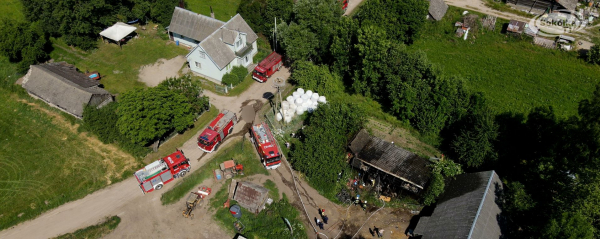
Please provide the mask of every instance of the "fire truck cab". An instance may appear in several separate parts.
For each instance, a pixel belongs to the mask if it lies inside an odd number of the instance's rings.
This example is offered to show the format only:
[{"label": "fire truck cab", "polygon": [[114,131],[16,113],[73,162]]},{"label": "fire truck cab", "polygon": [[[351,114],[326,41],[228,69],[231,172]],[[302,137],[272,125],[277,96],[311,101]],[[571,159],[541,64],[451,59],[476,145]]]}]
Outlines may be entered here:
[{"label": "fire truck cab", "polygon": [[155,190],[160,190],[165,184],[170,182],[174,179],[180,177],[184,177],[191,169],[188,158],[186,158],[183,151],[179,150],[174,153],[162,159],[157,160],[134,173],[135,176],[138,181],[140,189],[145,193],[151,192]]},{"label": "fire truck cab", "polygon": [[203,151],[209,153],[213,152],[226,136],[228,136],[233,130],[234,125],[237,123],[237,118],[236,114],[227,110],[222,111],[198,137],[198,147]]},{"label": "fire truck cab", "polygon": [[251,131],[251,138],[256,148],[261,159],[261,163],[265,166],[266,169],[275,169],[280,166],[281,162],[281,155],[277,143],[270,130],[267,124],[263,122],[263,123],[252,126]]},{"label": "fire truck cab", "polygon": [[282,65],[282,56],[275,52],[273,52],[269,55],[256,66],[252,74],[254,79],[262,83],[266,82],[270,76],[271,77]]}]

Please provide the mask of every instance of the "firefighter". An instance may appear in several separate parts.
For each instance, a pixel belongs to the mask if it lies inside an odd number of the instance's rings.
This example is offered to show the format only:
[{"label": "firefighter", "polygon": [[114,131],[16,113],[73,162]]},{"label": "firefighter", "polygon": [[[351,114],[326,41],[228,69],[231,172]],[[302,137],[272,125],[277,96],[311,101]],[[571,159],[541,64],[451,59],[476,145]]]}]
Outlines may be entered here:
[{"label": "firefighter", "polygon": [[324,223],[327,224],[328,224],[327,221],[328,223],[328,218],[326,214],[325,215],[325,210],[323,209],[321,209],[321,216],[323,220]]},{"label": "firefighter", "polygon": [[360,205],[361,203],[360,198],[359,200],[360,195],[357,194],[356,199],[354,201],[354,205]]},{"label": "firefighter", "polygon": [[319,219],[316,219],[316,223],[322,231],[324,229],[323,225],[323,221],[322,223]]},{"label": "firefighter", "polygon": [[363,209],[363,211],[365,211],[367,207],[367,201],[364,201],[361,205],[361,206]]},{"label": "firefighter", "polygon": [[378,228],[374,226],[374,231],[380,239],[382,236],[381,232],[380,232],[379,228]]}]

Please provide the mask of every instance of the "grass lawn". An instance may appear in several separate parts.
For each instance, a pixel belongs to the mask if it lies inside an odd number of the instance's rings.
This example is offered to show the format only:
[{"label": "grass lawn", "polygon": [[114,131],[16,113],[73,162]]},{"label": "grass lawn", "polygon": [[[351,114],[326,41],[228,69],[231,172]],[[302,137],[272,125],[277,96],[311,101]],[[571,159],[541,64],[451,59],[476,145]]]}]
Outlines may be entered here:
[{"label": "grass lawn", "polygon": [[131,40],[120,49],[118,45],[114,44],[106,44],[99,41],[98,45],[98,49],[87,52],[68,46],[60,39],[52,39],[54,49],[49,55],[56,61],[65,61],[75,65],[82,71],[99,71],[102,77],[101,82],[107,90],[114,94],[120,94],[137,87],[146,87],[146,85],[138,80],[139,70],[141,66],[155,63],[160,58],[170,59],[179,55],[184,55],[188,53],[187,48],[175,46],[173,42],[168,42],[162,38],[162,34],[150,29],[144,31],[138,28],[139,38]]},{"label": "grass lawn", "polygon": [[25,20],[25,18],[23,12],[23,6],[21,0],[3,0],[1,5],[0,6],[0,18],[8,19],[21,20]]},{"label": "grass lawn", "polygon": [[426,52],[429,60],[442,66],[447,75],[459,75],[466,78],[468,87],[476,91],[484,92],[493,108],[500,113],[509,111],[527,113],[535,106],[552,105],[559,116],[568,116],[576,113],[578,101],[589,98],[599,80],[600,66],[589,64],[577,57],[577,53],[546,49],[531,44],[531,40],[525,37],[521,40],[501,34],[502,23],[497,23],[495,32],[478,32],[474,40],[470,35],[468,40],[464,41],[454,36],[454,22],[460,19],[460,14],[463,10],[454,7],[450,7],[444,19],[438,22],[428,22],[422,35],[410,48]]},{"label": "grass lawn", "polygon": [[54,238],[55,239],[80,239],[78,238],[93,239],[101,238],[106,235],[107,235],[113,231],[119,224],[121,220],[118,216],[112,216],[114,217],[107,218],[107,220],[99,224],[91,226],[86,228],[80,229],[72,233],[65,234]]},{"label": "grass lawn", "polygon": [[[213,176],[213,170],[219,168],[219,164],[225,161],[233,159],[244,166],[244,176],[256,174],[260,174],[269,175],[268,171],[263,166],[254,151],[255,150],[251,143],[247,140],[235,139],[235,141],[226,146],[219,149],[215,152],[217,155],[200,168],[189,174],[182,180],[178,181],[175,186],[161,196],[161,200],[163,205],[171,204],[176,202],[185,196],[189,194],[189,192],[205,180]],[[238,175],[235,178],[243,176]]]},{"label": "grass lawn", "polygon": [[205,127],[211,120],[215,119],[219,112],[219,110],[213,106],[211,106],[210,110],[204,113],[194,122],[194,126],[190,129],[186,130],[183,134],[179,134],[170,139],[165,143],[160,146],[157,152],[149,153],[144,159],[144,163],[149,163],[173,153],[174,152],[199,131]]},{"label": "grass lawn", "polygon": [[130,176],[132,172],[138,168],[140,163],[130,156],[112,145],[106,145],[84,133],[78,133],[76,125],[72,125],[58,110],[51,108],[40,101],[29,101],[0,88],[0,140],[2,144],[0,148],[0,230],[37,216],[43,212],[73,200],[79,199],[92,192]]},{"label": "grass lawn", "polygon": [[215,18],[222,21],[228,21],[229,19],[237,14],[237,10],[241,0],[187,0],[186,3],[189,10],[206,16],[210,16],[210,7],[212,6],[213,11],[215,14]]}]

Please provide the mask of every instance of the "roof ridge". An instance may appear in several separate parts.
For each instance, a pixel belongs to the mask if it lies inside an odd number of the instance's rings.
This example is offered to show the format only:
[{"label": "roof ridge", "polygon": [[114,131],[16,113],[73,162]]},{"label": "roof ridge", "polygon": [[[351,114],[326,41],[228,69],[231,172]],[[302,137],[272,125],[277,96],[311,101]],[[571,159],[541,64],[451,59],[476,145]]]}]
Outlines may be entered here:
[{"label": "roof ridge", "polygon": [[83,87],[72,81],[59,74],[54,72],[46,67],[46,66],[53,67],[63,67],[61,66],[55,66],[47,64],[42,64],[38,65],[32,65],[35,67],[43,71],[44,72],[53,76],[57,79],[58,79],[65,84],[87,92],[85,87]]},{"label": "roof ridge", "polygon": [[471,238],[472,235],[478,218],[480,214],[482,208],[485,201],[486,196],[494,177],[495,171],[493,170],[491,170],[491,174],[488,180],[488,182],[486,187],[481,201],[476,214],[472,225],[468,236],[467,238]]}]

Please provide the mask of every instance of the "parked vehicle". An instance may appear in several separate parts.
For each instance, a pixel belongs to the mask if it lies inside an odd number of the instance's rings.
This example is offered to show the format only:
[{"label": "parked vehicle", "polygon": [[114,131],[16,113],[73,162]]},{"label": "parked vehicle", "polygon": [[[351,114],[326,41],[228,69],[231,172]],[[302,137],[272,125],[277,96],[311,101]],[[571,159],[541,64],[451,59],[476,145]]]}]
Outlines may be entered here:
[{"label": "parked vehicle", "polygon": [[254,79],[262,83],[267,81],[275,72],[279,70],[279,69],[282,65],[282,56],[275,52],[273,52],[269,55],[258,64],[255,68],[253,72],[253,79]]},{"label": "parked vehicle", "polygon": [[184,177],[191,169],[188,158],[185,157],[183,151],[179,150],[174,153],[162,159],[157,160],[134,173],[140,188],[144,194],[155,190],[159,190],[166,184],[179,177]]},{"label": "parked vehicle", "polygon": [[349,0],[337,0],[342,3],[341,4],[341,5],[344,12],[347,10],[348,6]]},{"label": "parked vehicle", "polygon": [[269,128],[267,124],[263,122],[263,123],[255,125],[251,128],[251,139],[255,146],[261,159],[262,164],[264,165],[266,169],[275,169],[280,166],[281,162],[281,155],[276,141]]},{"label": "parked vehicle", "polygon": [[205,152],[210,153],[214,151],[217,147],[233,130],[234,125],[237,123],[237,119],[236,114],[227,110],[223,110],[209,125],[198,137],[198,144],[199,148]]}]

